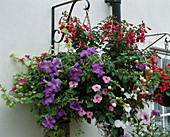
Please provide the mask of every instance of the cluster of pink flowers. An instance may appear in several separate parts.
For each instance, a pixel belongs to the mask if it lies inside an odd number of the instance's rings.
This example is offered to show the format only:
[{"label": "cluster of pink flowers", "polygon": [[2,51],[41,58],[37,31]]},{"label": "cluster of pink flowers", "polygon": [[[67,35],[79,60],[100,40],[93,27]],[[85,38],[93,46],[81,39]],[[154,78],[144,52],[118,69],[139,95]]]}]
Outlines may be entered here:
[{"label": "cluster of pink flowers", "polygon": [[78,112],[80,116],[83,116],[87,114],[87,118],[92,118],[93,114],[93,112],[89,112],[89,110],[87,113],[81,108],[79,112]]},{"label": "cluster of pink flowers", "polygon": [[17,87],[18,86],[13,86],[12,90],[10,91],[14,92],[15,92],[15,91]]},{"label": "cluster of pink flowers", "polygon": [[25,82],[29,80],[27,78],[23,78],[25,79],[18,78],[18,82],[25,83],[27,83]]}]

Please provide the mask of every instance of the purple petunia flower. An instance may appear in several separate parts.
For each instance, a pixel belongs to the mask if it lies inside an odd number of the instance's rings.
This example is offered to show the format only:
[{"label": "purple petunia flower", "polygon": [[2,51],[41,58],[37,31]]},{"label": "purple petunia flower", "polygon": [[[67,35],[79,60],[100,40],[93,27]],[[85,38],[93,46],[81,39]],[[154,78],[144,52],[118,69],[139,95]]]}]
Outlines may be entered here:
[{"label": "purple petunia flower", "polygon": [[151,123],[150,122],[150,119],[149,114],[148,114],[145,112],[142,113],[143,117],[143,121],[147,124]]},{"label": "purple petunia flower", "polygon": [[154,88],[152,88],[152,91],[155,92],[159,85],[160,84],[156,83],[154,84]]},{"label": "purple petunia flower", "polygon": [[74,101],[73,104],[70,104],[70,108],[73,109],[78,110],[76,111],[80,110],[81,106],[80,107],[79,102]]},{"label": "purple petunia flower", "polygon": [[151,115],[155,116],[156,118],[159,117],[160,117],[160,113],[155,110],[152,110]]},{"label": "purple petunia flower", "polygon": [[81,61],[82,59],[82,63],[84,63],[86,59],[87,60],[88,59],[87,55],[90,55],[94,53],[98,53],[97,52],[95,48],[88,48],[87,50],[83,50],[80,54],[79,52],[80,56]]},{"label": "purple petunia flower", "polygon": [[51,96],[52,91],[50,87],[47,85],[45,85],[45,90],[42,92],[46,95],[44,96],[47,97]]},{"label": "purple petunia flower", "polygon": [[45,117],[46,121],[43,121],[42,124],[43,125],[45,129],[53,129],[54,127],[54,123],[56,122],[54,118],[50,116],[47,116]]},{"label": "purple petunia flower", "polygon": [[[60,62],[59,58],[57,58],[53,59],[53,63],[52,61],[54,67],[53,68],[53,73],[51,74],[56,75],[58,76],[60,73],[60,72],[63,68],[61,61]],[[51,77],[52,77],[52,76],[51,75]]]},{"label": "purple petunia flower", "polygon": [[59,110],[57,105],[56,110],[56,118],[58,119],[63,116],[67,114],[65,112],[61,107]]},{"label": "purple petunia flower", "polygon": [[53,65],[51,61],[49,61],[43,60],[45,61],[41,62],[40,66],[43,70],[44,73],[50,72],[54,71],[53,70],[52,71]]},{"label": "purple petunia flower", "polygon": [[48,89],[54,92],[58,92],[62,83],[62,81],[58,79],[52,79],[50,83],[49,81],[47,84],[48,87],[49,85],[50,89]]},{"label": "purple petunia flower", "polygon": [[70,80],[76,81],[79,82],[80,80],[80,74],[82,74],[83,73],[78,64],[76,62],[76,66],[75,64],[74,69],[73,67],[70,71]]},{"label": "purple petunia flower", "polygon": [[136,65],[138,66],[136,67],[142,71],[145,71],[147,65],[148,66],[150,65],[147,63],[137,63]]},{"label": "purple petunia flower", "polygon": [[41,79],[40,84],[44,83],[45,81],[45,77],[44,75]]},{"label": "purple petunia flower", "polygon": [[104,74],[106,73],[103,71],[103,67],[100,66],[100,64],[92,64],[93,70],[92,72],[98,74],[98,78]]},{"label": "purple petunia flower", "polygon": [[54,102],[54,98],[55,94],[52,94],[48,97],[44,98],[43,104],[44,106],[48,106],[50,104]]}]

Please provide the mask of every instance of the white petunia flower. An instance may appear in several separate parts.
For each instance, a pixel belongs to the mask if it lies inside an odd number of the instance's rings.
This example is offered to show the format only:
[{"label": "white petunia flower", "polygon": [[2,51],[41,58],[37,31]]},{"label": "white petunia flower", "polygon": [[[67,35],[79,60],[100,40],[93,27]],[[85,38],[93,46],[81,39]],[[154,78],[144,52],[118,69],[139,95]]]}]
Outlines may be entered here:
[{"label": "white petunia flower", "polygon": [[131,95],[130,94],[126,92],[126,93],[123,94],[127,97],[126,98],[130,99],[131,97]]},{"label": "white petunia flower", "polygon": [[129,113],[131,111],[131,107],[128,107],[126,106],[124,107],[125,111]]},{"label": "white petunia flower", "polygon": [[116,120],[115,123],[115,127],[119,128],[119,126],[120,128],[123,123],[122,121],[118,120]]}]

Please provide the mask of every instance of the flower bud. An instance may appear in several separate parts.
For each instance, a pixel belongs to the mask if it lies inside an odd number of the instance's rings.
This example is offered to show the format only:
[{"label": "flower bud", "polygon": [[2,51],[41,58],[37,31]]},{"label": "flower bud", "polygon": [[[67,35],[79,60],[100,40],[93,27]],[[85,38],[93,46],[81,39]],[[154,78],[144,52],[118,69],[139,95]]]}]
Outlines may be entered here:
[{"label": "flower bud", "polygon": [[124,92],[124,88],[121,88],[121,91]]},{"label": "flower bud", "polygon": [[139,86],[137,89],[138,93],[140,90]]},{"label": "flower bud", "polygon": [[116,103],[115,102],[111,104],[113,105],[111,106],[116,107]]},{"label": "flower bud", "polygon": [[145,91],[146,94],[149,94],[149,91]]},{"label": "flower bud", "polygon": [[116,97],[116,101],[117,100],[120,98]]},{"label": "flower bud", "polygon": [[109,86],[108,85],[108,89],[111,89],[113,87]]},{"label": "flower bud", "polygon": [[146,70],[149,71],[150,71],[150,68],[147,66],[146,65]]},{"label": "flower bud", "polygon": [[136,63],[138,63],[138,60],[135,60]]}]

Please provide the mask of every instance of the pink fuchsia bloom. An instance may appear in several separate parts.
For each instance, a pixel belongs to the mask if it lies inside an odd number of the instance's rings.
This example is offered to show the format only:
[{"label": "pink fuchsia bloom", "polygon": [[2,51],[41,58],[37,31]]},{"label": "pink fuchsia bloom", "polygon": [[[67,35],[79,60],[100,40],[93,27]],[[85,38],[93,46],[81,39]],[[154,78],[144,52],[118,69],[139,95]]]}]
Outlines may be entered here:
[{"label": "pink fuchsia bloom", "polygon": [[74,81],[70,81],[69,84],[70,87],[73,88],[77,87],[78,83],[79,82]]},{"label": "pink fuchsia bloom", "polygon": [[105,88],[102,90],[102,94],[107,95],[107,88]]},{"label": "pink fuchsia bloom", "polygon": [[38,65],[36,65],[36,66],[36,67],[38,71],[40,66]]},{"label": "pink fuchsia bloom", "polygon": [[104,76],[102,78],[104,81],[104,83],[109,83],[111,79],[110,77]]},{"label": "pink fuchsia bloom", "polygon": [[92,118],[93,114],[93,112],[87,112],[87,116],[88,118]]},{"label": "pink fuchsia bloom", "polygon": [[97,84],[92,87],[92,88],[95,92],[100,90],[101,88],[101,86]]},{"label": "pink fuchsia bloom", "polygon": [[150,122],[150,119],[149,114],[148,114],[145,112],[142,113],[143,117],[143,121],[147,124],[151,123]]},{"label": "pink fuchsia bloom", "polygon": [[79,112],[78,111],[79,115],[79,116],[83,116],[87,113],[81,108]]},{"label": "pink fuchsia bloom", "polygon": [[22,61],[26,58],[22,58],[18,60],[18,62]]},{"label": "pink fuchsia bloom", "polygon": [[47,55],[47,53],[43,53],[40,55]]},{"label": "pink fuchsia bloom", "polygon": [[18,86],[13,86],[12,90],[11,91],[15,92],[15,91],[17,87]]},{"label": "pink fuchsia bloom", "polygon": [[111,106],[109,106],[109,110],[112,111],[115,109]]},{"label": "pink fuchsia bloom", "polygon": [[101,97],[100,94],[96,94],[94,97],[93,102],[96,103],[100,103],[102,99],[102,95]]}]

